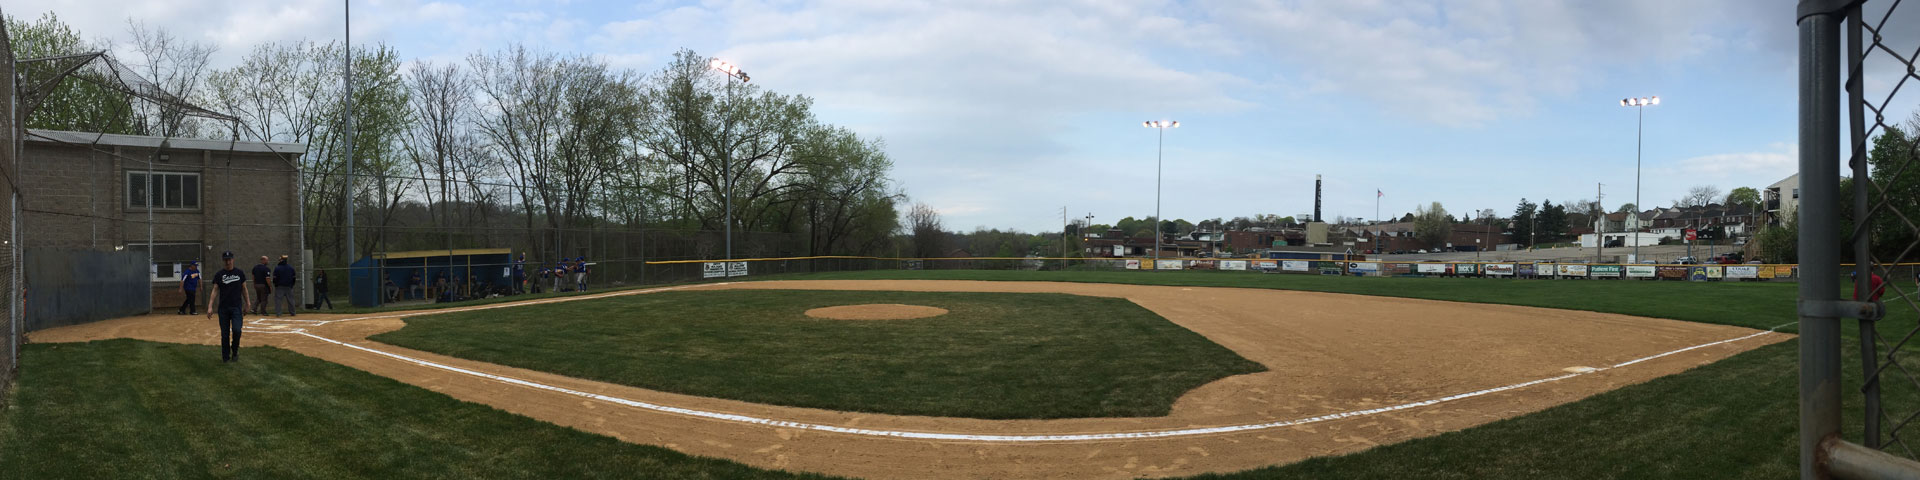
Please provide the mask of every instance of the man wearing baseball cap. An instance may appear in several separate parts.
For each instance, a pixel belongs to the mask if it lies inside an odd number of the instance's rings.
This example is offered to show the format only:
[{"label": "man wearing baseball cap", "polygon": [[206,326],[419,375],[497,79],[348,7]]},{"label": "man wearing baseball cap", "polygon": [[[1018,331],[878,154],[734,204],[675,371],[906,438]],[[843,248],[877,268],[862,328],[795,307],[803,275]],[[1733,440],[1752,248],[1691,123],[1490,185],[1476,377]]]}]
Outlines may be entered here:
[{"label": "man wearing baseball cap", "polygon": [[230,251],[224,251],[221,256],[224,268],[216,272],[213,277],[215,286],[210,297],[208,319],[212,319],[217,312],[219,320],[222,362],[236,362],[244,316],[248,308],[248,297],[246,287],[247,273],[234,266],[234,254]]}]

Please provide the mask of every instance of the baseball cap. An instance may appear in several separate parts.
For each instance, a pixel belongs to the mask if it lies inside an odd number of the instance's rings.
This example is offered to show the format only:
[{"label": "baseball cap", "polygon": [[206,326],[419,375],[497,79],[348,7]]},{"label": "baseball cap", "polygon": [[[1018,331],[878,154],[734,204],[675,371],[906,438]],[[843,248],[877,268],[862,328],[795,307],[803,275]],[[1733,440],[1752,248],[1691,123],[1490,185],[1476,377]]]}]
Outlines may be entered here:
[{"label": "baseball cap", "polygon": [[230,251],[223,251],[221,258],[224,259],[234,259],[234,254]]}]

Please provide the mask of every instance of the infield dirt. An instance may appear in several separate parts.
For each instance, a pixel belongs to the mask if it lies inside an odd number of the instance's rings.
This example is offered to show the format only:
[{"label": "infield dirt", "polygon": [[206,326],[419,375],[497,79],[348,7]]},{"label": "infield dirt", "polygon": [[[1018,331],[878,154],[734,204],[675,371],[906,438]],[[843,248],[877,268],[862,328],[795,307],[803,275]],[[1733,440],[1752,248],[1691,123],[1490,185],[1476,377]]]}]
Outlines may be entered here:
[{"label": "infield dirt", "polygon": [[[775,406],[646,390],[442,356],[368,341],[367,336],[403,327],[403,317],[637,294],[647,290],[461,308],[366,315],[301,315],[296,321],[254,320],[245,342],[277,346],[511,412],[636,443],[664,446],[690,454],[731,459],[755,466],[872,478],[1133,478],[1235,471],[1341,453],[1465,428],[1531,412],[1678,372],[1792,336],[1768,333],[1648,359],[1644,358],[1758,333],[1746,328],[1578,311],[1278,290],[1037,282],[889,281],[775,281],[698,285],[688,289],[785,289],[995,292],[1045,292],[1125,298],[1270,369],[1266,372],[1229,377],[1189,391],[1166,417],[1039,420],[990,420],[882,415]],[[797,422],[881,430],[998,435],[1112,433],[1255,424],[1394,406],[1556,377],[1590,366],[1602,371],[1447,402],[1301,425],[1216,434],[1031,443],[925,440],[818,431],[706,418],[631,407],[434,368],[286,332],[294,331],[474,371],[658,405]],[[69,342],[122,337],[180,343],[217,344],[215,323],[202,317],[151,315],[39,331],[28,335],[32,342]]]}]

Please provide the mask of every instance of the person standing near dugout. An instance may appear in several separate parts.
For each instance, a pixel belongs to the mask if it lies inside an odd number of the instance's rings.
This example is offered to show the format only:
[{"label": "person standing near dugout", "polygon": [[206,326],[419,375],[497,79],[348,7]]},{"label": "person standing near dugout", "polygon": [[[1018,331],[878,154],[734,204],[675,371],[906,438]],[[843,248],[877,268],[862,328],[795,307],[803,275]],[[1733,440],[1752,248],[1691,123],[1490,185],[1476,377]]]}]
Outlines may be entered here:
[{"label": "person standing near dugout", "polygon": [[207,316],[211,319],[218,314],[221,342],[222,363],[237,361],[240,338],[244,323],[244,316],[248,309],[247,274],[234,266],[234,255],[230,250],[222,253],[223,268],[215,273],[215,287],[211,294]]},{"label": "person standing near dugout", "polygon": [[198,289],[201,281],[201,276],[198,262],[192,262],[183,269],[181,277],[181,290],[185,297],[183,304],[178,313],[184,315],[193,315],[197,314],[196,302]]},{"label": "person standing near dugout", "polygon": [[252,272],[255,288],[255,297],[252,302],[252,313],[259,315],[266,315],[269,308],[270,296],[272,289],[270,282],[271,274],[268,257],[264,255],[259,257],[259,263],[252,268]]},{"label": "person standing near dugout", "polygon": [[277,317],[283,310],[287,316],[296,316],[298,309],[294,295],[297,273],[289,262],[289,256],[283,254],[273,271],[272,279],[274,302],[273,308]]}]

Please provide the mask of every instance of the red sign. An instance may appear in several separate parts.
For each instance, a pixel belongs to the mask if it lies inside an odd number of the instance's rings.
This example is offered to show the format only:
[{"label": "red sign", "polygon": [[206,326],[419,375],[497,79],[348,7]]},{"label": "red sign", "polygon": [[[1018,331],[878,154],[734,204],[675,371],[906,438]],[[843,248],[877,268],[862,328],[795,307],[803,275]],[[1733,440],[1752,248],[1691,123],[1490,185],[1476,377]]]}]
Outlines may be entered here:
[{"label": "red sign", "polygon": [[1685,240],[1690,241],[1697,240],[1697,230],[1693,229],[1685,229]]}]

